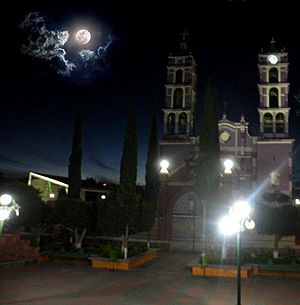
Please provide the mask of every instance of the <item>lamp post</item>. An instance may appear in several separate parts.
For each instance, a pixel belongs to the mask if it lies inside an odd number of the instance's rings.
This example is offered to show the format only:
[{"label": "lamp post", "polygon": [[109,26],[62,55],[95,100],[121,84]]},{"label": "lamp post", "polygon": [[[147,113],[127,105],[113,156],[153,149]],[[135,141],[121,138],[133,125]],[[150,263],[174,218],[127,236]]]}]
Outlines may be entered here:
[{"label": "lamp post", "polygon": [[219,223],[219,227],[221,231],[224,235],[229,235],[236,234],[236,238],[237,250],[236,254],[237,258],[237,305],[241,305],[241,232],[247,229],[249,230],[254,229],[255,223],[250,217],[250,211],[251,213],[250,205],[245,201],[237,201],[231,208],[230,206],[229,214],[222,218]]},{"label": "lamp post", "polygon": [[4,221],[8,219],[10,215],[11,211],[13,211],[14,210],[17,216],[19,215],[19,211],[20,207],[15,201],[10,194],[4,194],[0,196],[0,235],[2,234],[4,223]]},{"label": "lamp post", "polygon": [[161,240],[168,240],[169,236],[168,227],[168,183],[169,173],[168,169],[169,165],[169,161],[165,159],[163,159],[160,163],[160,179],[161,185],[159,199],[158,216],[159,214],[158,221],[158,238]]}]

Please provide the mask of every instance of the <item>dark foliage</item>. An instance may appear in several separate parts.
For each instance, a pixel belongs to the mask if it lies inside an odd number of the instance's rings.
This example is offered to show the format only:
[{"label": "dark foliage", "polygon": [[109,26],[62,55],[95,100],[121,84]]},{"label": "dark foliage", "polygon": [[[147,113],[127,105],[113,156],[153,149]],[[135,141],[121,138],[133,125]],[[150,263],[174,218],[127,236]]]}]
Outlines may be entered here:
[{"label": "dark foliage", "polygon": [[157,208],[157,203],[160,186],[159,173],[159,145],[157,131],[157,116],[156,105],[153,109],[152,120],[148,141],[147,162],[146,160],[145,190],[143,198],[143,211],[142,226],[144,230],[151,230],[152,227],[155,221],[156,212]]},{"label": "dark foliage", "polygon": [[81,173],[82,151],[82,110],[80,109],[77,115],[74,127],[73,137],[72,150],[69,160],[69,169],[68,174],[69,180],[69,184],[68,197],[75,199],[80,199],[81,177]]},{"label": "dark foliage", "polygon": [[277,234],[280,238],[284,236],[291,236],[296,234],[300,234],[300,211],[299,207],[290,205],[279,207],[271,207],[266,205],[260,204],[255,205],[255,213],[254,218],[256,225],[256,229],[259,234]]},{"label": "dark foliage", "polygon": [[218,132],[218,114],[216,102],[217,94],[216,96],[216,91],[211,82],[209,81],[204,101],[204,106],[203,111],[200,117],[200,128],[199,151],[196,173],[195,188],[197,199],[197,201],[207,202],[207,207],[213,206],[218,194],[220,171],[220,158]]}]

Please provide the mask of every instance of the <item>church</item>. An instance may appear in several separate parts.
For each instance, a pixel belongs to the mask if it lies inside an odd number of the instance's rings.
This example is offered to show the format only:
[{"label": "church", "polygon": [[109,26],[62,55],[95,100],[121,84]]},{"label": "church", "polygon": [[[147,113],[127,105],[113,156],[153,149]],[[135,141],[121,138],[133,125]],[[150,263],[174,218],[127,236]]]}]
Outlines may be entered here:
[{"label": "church", "polygon": [[[253,107],[257,107],[259,122],[259,134],[253,135],[249,133],[249,123],[242,113],[239,121],[230,121],[225,112],[219,122],[219,139],[221,158],[220,163],[228,159],[233,160],[233,167],[230,174],[220,173],[221,179],[221,190],[226,198],[233,200],[241,198],[250,198],[258,192],[280,192],[292,197],[292,152],[294,141],[289,135],[289,114],[290,110],[288,102],[290,84],[288,80],[289,67],[288,54],[284,48],[278,48],[273,38],[268,50],[262,50],[258,55],[257,65],[258,69],[258,100],[253,102]],[[201,211],[198,211],[194,201],[194,181],[196,160],[200,138],[195,133],[195,117],[197,98],[197,64],[192,53],[188,49],[185,37],[187,33],[183,33],[179,51],[175,54],[169,54],[167,62],[167,74],[165,86],[165,99],[163,111],[163,138],[160,142],[160,149],[161,159],[166,159],[170,162],[169,175],[162,180],[158,211],[158,239],[170,241],[170,248],[177,249],[199,249],[201,245],[201,230],[202,222]]]}]

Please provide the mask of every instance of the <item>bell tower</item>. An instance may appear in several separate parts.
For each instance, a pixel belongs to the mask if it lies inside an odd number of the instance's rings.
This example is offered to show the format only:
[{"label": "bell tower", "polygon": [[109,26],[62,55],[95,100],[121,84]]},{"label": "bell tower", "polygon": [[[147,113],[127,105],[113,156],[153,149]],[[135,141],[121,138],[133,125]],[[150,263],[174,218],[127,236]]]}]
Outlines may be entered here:
[{"label": "bell tower", "polygon": [[290,109],[288,105],[289,84],[288,79],[288,69],[289,65],[288,60],[288,53],[283,49],[279,50],[275,45],[275,41],[273,37],[271,41],[271,46],[268,52],[259,54],[258,59],[259,81],[258,88],[260,99],[260,105],[258,109],[260,125],[260,136],[263,138],[288,138],[289,134],[289,115]]},{"label": "bell tower", "polygon": [[268,192],[281,192],[292,196],[292,151],[294,140],[289,137],[289,115],[290,109],[288,103],[289,88],[288,75],[288,70],[289,66],[288,59],[288,54],[284,49],[280,49],[275,46],[275,41],[272,37],[270,49],[266,52],[261,51],[258,57],[259,80],[258,87],[260,101],[258,110],[259,114],[260,128],[260,133],[257,139],[257,157],[253,165],[256,169],[257,181],[257,187],[261,187]]},{"label": "bell tower", "polygon": [[196,83],[197,79],[196,70],[196,64],[192,53],[188,51],[186,40],[187,33],[184,31],[180,34],[182,38],[178,54],[175,55],[171,54],[168,56],[167,71],[167,81],[165,85],[166,91],[166,95],[165,106],[163,110],[164,114],[164,140],[168,140],[175,139],[173,140],[187,139],[194,136],[195,128],[195,114],[196,92]]}]

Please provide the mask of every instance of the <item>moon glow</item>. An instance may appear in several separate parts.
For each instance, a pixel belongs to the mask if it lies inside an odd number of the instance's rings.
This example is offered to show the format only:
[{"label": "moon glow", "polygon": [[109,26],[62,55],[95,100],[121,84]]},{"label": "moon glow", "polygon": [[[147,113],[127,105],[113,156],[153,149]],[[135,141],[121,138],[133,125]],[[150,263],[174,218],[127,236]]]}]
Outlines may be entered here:
[{"label": "moon glow", "polygon": [[90,41],[91,37],[91,35],[89,31],[85,29],[82,29],[78,31],[75,36],[77,41],[81,44],[86,44]]}]

